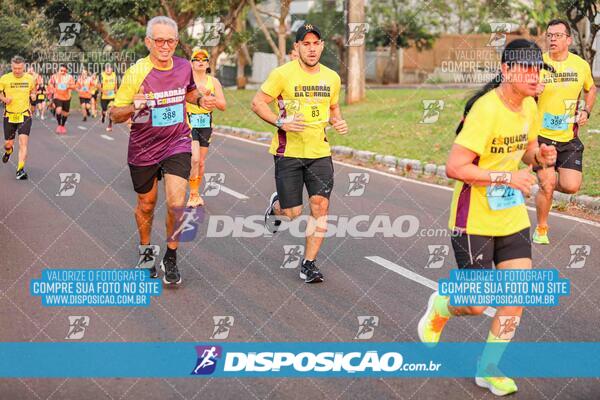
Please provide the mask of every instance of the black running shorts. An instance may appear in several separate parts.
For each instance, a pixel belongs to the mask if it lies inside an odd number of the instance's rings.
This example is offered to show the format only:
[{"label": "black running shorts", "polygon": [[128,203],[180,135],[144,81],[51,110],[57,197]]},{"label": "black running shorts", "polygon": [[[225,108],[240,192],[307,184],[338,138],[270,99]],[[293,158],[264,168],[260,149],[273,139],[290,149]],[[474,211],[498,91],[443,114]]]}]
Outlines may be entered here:
[{"label": "black running shorts", "polygon": [[192,139],[199,142],[200,147],[209,147],[211,141],[212,129],[213,128],[192,128]]},{"label": "black running shorts", "polygon": [[521,258],[531,258],[531,248],[530,229],[526,228],[509,236],[487,236],[471,235],[464,233],[459,234],[457,233],[453,234],[451,241],[457,264],[459,269],[492,269],[493,265],[497,265],[504,261]]},{"label": "black running shorts", "polygon": [[106,112],[110,103],[114,101],[114,99],[101,99],[101,108],[103,112]]},{"label": "black running shorts", "polygon": [[180,153],[171,156],[160,162],[159,163],[147,166],[136,166],[129,164],[130,172],[134,189],[137,193],[142,194],[148,193],[153,187],[155,176],[159,181],[164,174],[172,174],[183,178],[187,180],[189,178],[191,167],[191,153]]},{"label": "black running shorts", "polygon": [[[577,170],[581,172],[583,165],[583,159],[584,145],[577,136],[568,142],[558,142],[544,137],[538,136],[538,141],[540,145],[543,143],[555,146],[557,151],[557,158],[555,166],[555,169],[561,168]],[[542,169],[539,167],[535,167],[535,171]]]},{"label": "black running shorts", "polygon": [[3,125],[4,135],[5,140],[14,140],[17,133],[20,135],[27,135],[29,136],[32,125],[32,120],[31,116],[25,116],[23,123],[12,123],[8,122],[8,117],[4,117]]},{"label": "black running shorts", "polygon": [[70,108],[70,100],[64,100],[56,99],[56,97],[53,101],[56,107],[61,107],[64,112],[69,112]]},{"label": "black running shorts", "polygon": [[285,209],[297,206],[302,205],[303,188],[306,186],[309,197],[319,195],[329,199],[334,183],[334,170],[331,156],[315,159],[274,156],[276,187],[281,208]]}]

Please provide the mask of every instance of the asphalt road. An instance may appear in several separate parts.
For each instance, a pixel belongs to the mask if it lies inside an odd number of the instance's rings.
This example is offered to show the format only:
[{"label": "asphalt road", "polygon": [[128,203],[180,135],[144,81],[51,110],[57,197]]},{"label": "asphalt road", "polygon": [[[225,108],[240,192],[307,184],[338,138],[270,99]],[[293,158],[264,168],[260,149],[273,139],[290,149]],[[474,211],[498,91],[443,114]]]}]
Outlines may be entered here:
[{"label": "asphalt road", "polygon": [[[202,224],[196,240],[181,244],[178,254],[184,284],[176,290],[167,290],[147,308],[89,307],[45,307],[29,293],[29,282],[47,268],[132,268],[137,260],[137,233],[132,212],[135,200],[126,163],[127,127],[118,125],[109,137],[97,119],[82,123],[78,114],[69,118],[67,136],[54,135],[55,120],[35,121],[31,136],[28,181],[15,181],[15,154],[7,165],[0,166],[0,237],[3,267],[0,276],[0,341],[65,342],[71,315],[89,316],[90,321],[81,342],[141,342],[156,341],[207,342],[214,332],[213,316],[231,316],[235,321],[225,341],[357,341],[358,316],[379,317],[371,341],[417,341],[417,324],[432,290],[424,282],[445,277],[454,263],[451,253],[439,267],[427,267],[430,246],[451,244],[446,229],[451,191],[338,163],[330,214],[349,218],[357,215],[403,217],[418,225],[418,233],[409,237],[328,237],[317,260],[327,280],[319,285],[305,285],[298,277],[298,268],[283,268],[286,246],[304,245],[304,240],[287,232],[257,237],[206,237],[207,224]],[[330,399],[491,399],[495,396],[477,387],[471,379],[37,379],[1,379],[0,399],[196,399],[200,398],[249,399]],[[560,306],[526,309],[516,341],[599,341],[600,299],[597,252],[600,248],[600,225],[556,216],[550,218],[552,246],[534,248],[534,265],[539,268],[558,268],[572,283],[571,297],[561,299]],[[272,157],[262,145],[221,135],[214,137],[205,172],[225,174],[218,195],[206,198],[205,221],[216,216],[243,217],[262,214],[274,186]],[[520,379],[517,399],[600,399],[599,379]],[[444,341],[480,341],[486,338],[490,320],[488,316],[451,320],[443,333]],[[154,226],[153,242],[165,248],[164,194],[162,186]],[[583,268],[567,268],[572,245],[590,245],[592,252]],[[349,188],[349,173],[369,173],[369,181],[362,196],[345,196]],[[61,173],[79,173],[80,179],[72,196],[58,196]],[[377,257],[416,273],[412,280],[365,257]]]}]

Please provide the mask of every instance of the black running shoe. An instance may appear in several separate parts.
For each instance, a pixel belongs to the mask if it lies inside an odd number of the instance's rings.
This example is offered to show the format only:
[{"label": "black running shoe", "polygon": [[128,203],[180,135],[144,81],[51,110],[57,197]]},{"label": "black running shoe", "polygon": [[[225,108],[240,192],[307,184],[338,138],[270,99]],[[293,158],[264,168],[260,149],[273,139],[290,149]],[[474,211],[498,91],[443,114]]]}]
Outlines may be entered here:
[{"label": "black running shoe", "polygon": [[22,168],[16,171],[16,179],[19,180],[27,180],[28,178],[28,176],[24,169],[25,168]]},{"label": "black running shoe", "polygon": [[299,273],[301,279],[304,279],[305,283],[316,283],[323,282],[324,278],[323,275],[318,268],[315,263],[315,261],[310,261],[304,260],[301,266],[300,275]]},{"label": "black running shoe", "polygon": [[139,245],[139,260],[135,268],[148,269],[150,274],[150,278],[158,278],[158,273],[155,265],[156,261],[156,258],[160,252],[160,247],[156,245]]},{"label": "black running shoe", "polygon": [[101,121],[102,124],[106,123],[105,122],[105,114],[102,114]]},{"label": "black running shoe", "polygon": [[3,163],[7,163],[13,151],[13,150],[12,146],[10,149],[6,149],[5,147],[5,152],[2,158],[2,161]]},{"label": "black running shoe", "polygon": [[277,232],[282,221],[275,216],[274,209],[274,204],[278,199],[278,195],[275,191],[271,196],[269,201],[269,205],[265,212],[264,217],[264,223],[265,229],[269,232],[273,234]]},{"label": "black running shoe", "polygon": [[84,122],[88,121],[87,120],[87,116],[84,116],[82,120]]},{"label": "black running shoe", "polygon": [[176,257],[172,256],[167,258],[166,254],[161,264],[161,269],[164,273],[163,282],[168,285],[172,285],[173,284],[178,285],[183,281],[177,267],[176,262]]}]

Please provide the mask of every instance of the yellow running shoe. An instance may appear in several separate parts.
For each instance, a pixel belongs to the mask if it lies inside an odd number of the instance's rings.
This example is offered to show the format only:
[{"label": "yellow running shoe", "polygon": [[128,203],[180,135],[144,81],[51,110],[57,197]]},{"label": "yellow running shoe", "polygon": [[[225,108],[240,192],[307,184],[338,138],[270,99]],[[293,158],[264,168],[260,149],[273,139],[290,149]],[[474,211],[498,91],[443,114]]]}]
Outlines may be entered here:
[{"label": "yellow running shoe", "polygon": [[534,231],[532,239],[534,243],[539,244],[549,244],[548,231],[548,227],[546,226],[540,226],[538,225]]},{"label": "yellow running shoe", "polygon": [[[443,329],[451,314],[447,310],[447,306],[448,298],[441,296],[439,296],[437,290],[429,297],[427,309],[421,318],[418,324],[418,336],[421,341],[430,347],[435,346],[439,341]],[[446,310],[446,315],[442,315],[439,310]]]},{"label": "yellow running shoe", "polygon": [[191,191],[189,199],[187,203],[187,207],[191,208],[195,208],[199,206],[203,206],[204,202],[202,198],[198,193],[192,192]]},{"label": "yellow running shoe", "polygon": [[491,391],[494,395],[499,396],[504,396],[518,391],[515,381],[510,378],[500,376],[502,377],[476,377],[475,379],[476,383],[479,387],[486,388]]},{"label": "yellow running shoe", "polygon": [[[481,360],[479,360],[477,367],[478,371],[478,375],[486,375],[484,376],[477,376],[475,379],[476,384],[480,387],[489,389],[495,396],[503,396],[517,392],[518,388],[514,380],[505,376],[494,364],[488,364],[487,368],[481,371]],[[493,376],[486,376],[488,375],[495,375]]]}]

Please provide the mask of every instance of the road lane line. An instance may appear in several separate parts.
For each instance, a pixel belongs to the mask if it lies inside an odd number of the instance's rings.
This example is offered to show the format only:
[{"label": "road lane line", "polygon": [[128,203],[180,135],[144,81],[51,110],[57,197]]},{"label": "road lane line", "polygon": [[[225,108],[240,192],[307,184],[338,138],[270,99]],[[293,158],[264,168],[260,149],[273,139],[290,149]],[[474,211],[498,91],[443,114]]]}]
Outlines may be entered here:
[{"label": "road lane line", "polygon": [[[431,187],[448,191],[453,191],[453,188],[420,181],[392,174],[370,168],[347,163],[341,161],[333,160],[333,162],[350,168],[362,170],[394,179],[408,182],[424,186]],[[600,223],[573,216],[550,212],[551,216],[564,219],[578,222],[600,228]],[[270,147],[270,144],[260,143],[253,140],[242,138],[232,135],[217,132],[213,132],[214,135],[221,136],[256,145],[264,147]],[[535,207],[527,206],[527,209],[531,211],[536,211]]]},{"label": "road lane line", "polygon": [[80,125],[77,127],[81,130],[87,130],[87,128],[83,126]]},{"label": "road lane line", "polygon": [[222,185],[220,185],[220,189],[221,191],[239,199],[244,200],[250,199],[249,198],[249,197],[245,195],[227,187]]},{"label": "road lane line", "polygon": [[[429,288],[435,291],[438,289],[438,284],[434,281],[420,275],[403,267],[381,257],[377,256],[366,256],[365,258],[387,269],[403,276],[411,280]],[[494,317],[496,310],[492,307],[488,307],[484,313],[486,315],[490,317]]]},{"label": "road lane line", "polygon": [[99,135],[103,138],[110,141],[114,141],[114,138],[110,136],[103,134],[101,135]]}]

